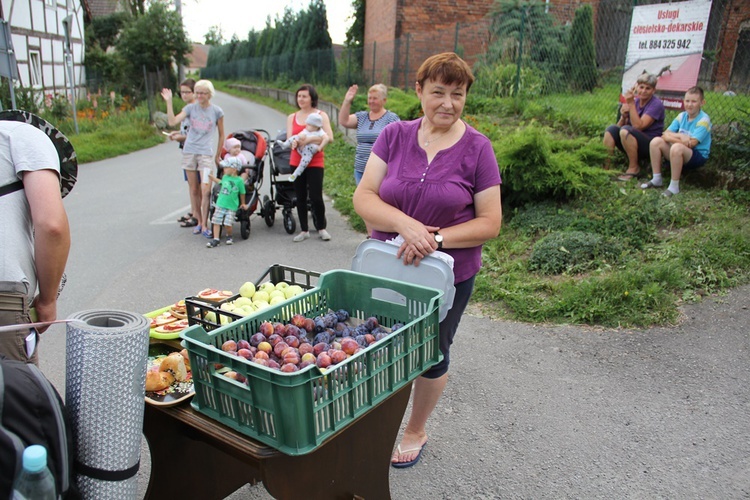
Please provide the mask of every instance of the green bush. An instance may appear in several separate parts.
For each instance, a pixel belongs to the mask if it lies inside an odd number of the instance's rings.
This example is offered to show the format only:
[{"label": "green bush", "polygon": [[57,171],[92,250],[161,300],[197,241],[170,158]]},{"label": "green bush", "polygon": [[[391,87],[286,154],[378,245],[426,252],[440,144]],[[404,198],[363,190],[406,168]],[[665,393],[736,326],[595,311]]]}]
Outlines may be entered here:
[{"label": "green bush", "polygon": [[[34,89],[29,87],[21,87],[14,85],[14,93],[17,109],[22,109],[31,112],[35,114],[39,114],[40,108],[36,97],[36,93]],[[8,82],[8,78],[2,77],[0,80],[0,105],[2,105],[2,109],[13,109]]]},{"label": "green bush", "polygon": [[569,232],[555,232],[539,240],[534,246],[529,259],[529,269],[544,274],[578,273],[594,269],[601,266],[614,264],[623,250],[615,241],[609,240],[598,234],[578,231]]},{"label": "green bush", "polygon": [[577,213],[566,205],[557,206],[558,204],[548,201],[543,201],[542,203],[530,204],[516,211],[508,223],[509,226],[520,231],[524,234],[531,236],[547,233],[553,231],[563,231],[570,227],[578,217]]},{"label": "green bush", "polygon": [[[533,123],[525,127],[520,128],[500,141],[493,142],[503,181],[502,190],[504,202],[511,207],[518,207],[532,201],[549,199],[562,201],[574,198],[585,192],[609,181],[609,175],[605,170],[588,163],[585,159],[591,156],[590,152],[599,146],[588,141],[568,144],[568,149],[554,150],[551,145],[558,140],[548,129],[537,124]],[[585,147],[574,147],[577,145],[585,145]],[[580,154],[583,149],[586,153]]]},{"label": "green bush", "polygon": [[[472,91],[482,96],[489,97],[510,97],[517,96],[526,98],[542,95],[545,89],[545,77],[537,70],[531,67],[522,67],[519,75],[517,75],[517,66],[513,64],[504,64],[498,63],[489,65],[480,63],[474,68],[476,80],[472,86]],[[516,80],[518,80],[518,88],[516,89]]]}]

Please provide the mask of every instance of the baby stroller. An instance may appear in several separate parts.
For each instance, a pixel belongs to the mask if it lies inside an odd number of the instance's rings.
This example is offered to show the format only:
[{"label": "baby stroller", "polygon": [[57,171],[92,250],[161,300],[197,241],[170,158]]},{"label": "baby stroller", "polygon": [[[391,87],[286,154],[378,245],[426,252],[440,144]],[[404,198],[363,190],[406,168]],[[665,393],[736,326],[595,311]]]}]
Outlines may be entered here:
[{"label": "baby stroller", "polygon": [[[264,195],[259,215],[263,217],[268,227],[273,227],[275,220],[275,212],[279,206],[282,210],[284,228],[288,234],[293,234],[296,229],[296,222],[293,211],[296,206],[296,196],[293,184],[285,178],[292,173],[294,169],[290,164],[291,149],[286,149],[280,146],[274,141],[269,141],[271,178],[270,179],[270,195]],[[286,140],[286,132],[281,132],[275,140],[282,141]],[[308,200],[308,212],[313,214],[313,222],[316,223],[316,218],[309,205]],[[281,180],[280,176],[285,176]]]},{"label": "baby stroller", "polygon": [[[241,130],[228,134],[227,139],[232,137],[241,141],[241,154],[247,159],[247,163],[238,174],[245,177],[245,187],[246,191],[245,198],[249,210],[237,209],[236,220],[240,222],[240,234],[243,239],[248,239],[250,235],[250,217],[258,207],[259,191],[262,181],[264,166],[268,150],[268,144],[270,140],[269,132],[261,129],[256,130]],[[209,214],[209,222],[212,218],[216,207],[215,205],[220,188],[218,184],[213,186]],[[223,168],[219,165],[217,177],[221,178],[223,174]],[[222,146],[221,157],[223,158],[227,152]],[[214,235],[217,239],[220,235]]]}]

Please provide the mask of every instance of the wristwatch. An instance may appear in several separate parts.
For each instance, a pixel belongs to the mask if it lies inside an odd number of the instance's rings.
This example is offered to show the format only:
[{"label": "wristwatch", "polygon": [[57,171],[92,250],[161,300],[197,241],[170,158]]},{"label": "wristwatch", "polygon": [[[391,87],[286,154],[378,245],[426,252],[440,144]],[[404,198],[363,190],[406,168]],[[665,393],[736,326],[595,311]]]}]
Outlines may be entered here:
[{"label": "wristwatch", "polygon": [[444,238],[443,236],[439,234],[440,233],[436,231],[432,234],[434,234],[434,238],[438,245],[438,250],[440,250],[443,248],[443,244]]}]

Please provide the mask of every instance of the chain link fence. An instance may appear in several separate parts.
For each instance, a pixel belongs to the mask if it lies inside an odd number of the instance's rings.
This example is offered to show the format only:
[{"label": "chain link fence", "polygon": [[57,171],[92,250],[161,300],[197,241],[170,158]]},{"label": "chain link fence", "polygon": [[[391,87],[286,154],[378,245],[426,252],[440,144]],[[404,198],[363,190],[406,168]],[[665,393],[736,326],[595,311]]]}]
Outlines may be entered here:
[{"label": "chain link fence", "polygon": [[[331,51],[317,51],[235,61],[207,68],[201,72],[206,78],[305,81],[345,86],[355,82],[363,86],[381,83],[406,90],[413,89],[417,68],[429,55],[454,50],[473,66],[477,79],[471,94],[482,99],[513,98],[541,116],[577,117],[579,130],[594,135],[616,120],[634,7],[661,3],[657,0],[592,0],[574,4],[518,4],[500,13],[492,13],[477,22],[434,25],[423,31],[411,31],[394,40],[369,43],[359,50],[344,49],[330,57]],[[714,125],[714,144],[732,145],[750,125],[750,3],[746,0],[713,0],[705,33],[704,49],[692,54],[691,63],[699,66],[696,83],[706,90],[706,110]],[[665,79],[679,77],[681,61],[676,58],[649,70]],[[667,111],[667,124],[680,111],[673,108]],[[681,93],[671,95],[671,101],[680,104]],[[665,9],[674,8],[679,4],[665,4]],[[488,101],[488,113],[495,101]]]}]

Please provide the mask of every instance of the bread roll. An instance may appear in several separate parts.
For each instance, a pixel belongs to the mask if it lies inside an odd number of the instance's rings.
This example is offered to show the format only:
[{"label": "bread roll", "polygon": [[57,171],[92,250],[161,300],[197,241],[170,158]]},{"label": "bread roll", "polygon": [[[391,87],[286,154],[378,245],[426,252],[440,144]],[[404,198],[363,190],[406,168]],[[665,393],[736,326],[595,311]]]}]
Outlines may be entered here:
[{"label": "bread roll", "polygon": [[160,391],[166,389],[174,382],[175,378],[171,373],[158,370],[158,367],[153,367],[147,371],[145,386],[145,390],[151,392]]},{"label": "bread roll", "polygon": [[187,371],[191,371],[189,356],[187,349],[185,348],[180,351],[180,354],[183,356],[185,365]]},{"label": "bread roll", "polygon": [[187,370],[185,364],[185,360],[183,356],[180,352],[171,352],[161,363],[159,369],[163,372],[170,372],[178,382],[182,382],[187,380]]}]

